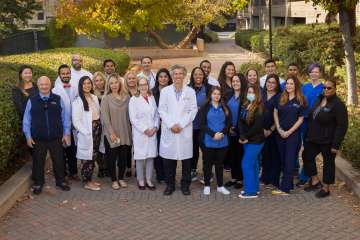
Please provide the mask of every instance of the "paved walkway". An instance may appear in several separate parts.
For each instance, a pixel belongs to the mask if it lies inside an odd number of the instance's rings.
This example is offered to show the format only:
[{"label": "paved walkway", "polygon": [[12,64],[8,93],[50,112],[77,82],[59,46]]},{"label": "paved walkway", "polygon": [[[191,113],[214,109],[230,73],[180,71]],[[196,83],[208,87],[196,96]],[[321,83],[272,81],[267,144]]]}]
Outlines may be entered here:
[{"label": "paved walkway", "polygon": [[[321,240],[360,240],[360,220],[359,201],[352,196],[342,188],[336,187],[329,198],[320,200],[315,198],[312,193],[306,193],[298,189],[293,195],[285,197],[275,197],[270,195],[270,190],[262,189],[260,198],[251,200],[242,200],[237,197],[239,190],[230,189],[232,194],[225,197],[215,192],[215,185],[212,186],[212,195],[208,197],[202,195],[202,185],[196,182],[191,185],[192,195],[185,198],[178,190],[170,197],[164,197],[162,193],[164,189],[164,185],[158,185],[155,192],[137,190],[135,179],[131,178],[129,182],[129,188],[116,191],[111,189],[109,180],[98,180],[104,185],[101,192],[91,192],[83,189],[79,182],[73,183],[71,192],[62,192],[55,189],[52,178],[47,180],[48,185],[41,196],[34,196],[28,195],[0,221],[0,240],[83,239],[127,239],[145,239],[168,240],[173,239],[188,240],[228,239],[235,240],[239,239],[272,240],[282,239]],[[199,63],[201,59],[207,58],[213,62],[213,70],[216,75],[222,63],[226,60],[234,61],[238,65],[249,60],[251,56],[245,51],[235,46],[226,39],[207,50],[207,56],[201,58],[161,60],[154,61],[157,66],[166,66],[176,63],[185,64],[189,70]],[[229,179],[229,173],[225,173],[225,181]]]}]

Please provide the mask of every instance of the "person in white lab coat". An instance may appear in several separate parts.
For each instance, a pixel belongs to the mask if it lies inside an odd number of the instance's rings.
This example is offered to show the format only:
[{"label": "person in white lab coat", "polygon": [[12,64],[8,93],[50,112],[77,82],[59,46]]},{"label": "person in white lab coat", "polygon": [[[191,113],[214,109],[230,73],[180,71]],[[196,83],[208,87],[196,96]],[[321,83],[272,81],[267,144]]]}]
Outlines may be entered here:
[{"label": "person in white lab coat", "polygon": [[[78,94],[77,89],[79,88],[71,84],[71,71],[69,65],[64,64],[58,67],[58,78],[56,79],[54,89],[53,87],[52,92],[60,96],[63,102],[64,102],[65,110],[68,114],[67,115],[71,123],[72,104]],[[65,170],[67,175],[70,180],[79,180],[78,174],[76,154],[76,148],[75,139],[73,131],[71,131],[71,142],[69,146],[65,146],[63,150],[66,164]]]},{"label": "person in white lab coat", "polygon": [[193,155],[193,142],[192,135],[193,129],[192,124],[197,112],[197,107],[195,91],[191,88],[183,85],[186,74],[186,68],[180,65],[176,65],[171,68],[171,73],[174,84],[166,87],[161,91],[158,111],[162,120],[162,129],[160,143],[160,156],[164,158],[164,165],[167,182],[167,186],[164,192],[164,195],[171,195],[175,189],[175,181],[177,160],[182,160],[182,171],[181,190],[184,195],[190,195],[190,191],[189,187],[191,183],[191,159]]},{"label": "person in white lab coat", "polygon": [[73,102],[72,111],[72,120],[74,128],[77,130],[77,151],[76,156],[81,162],[81,176],[84,184],[84,188],[87,189],[96,191],[100,190],[100,184],[92,180],[93,171],[95,166],[95,160],[99,152],[99,147],[101,135],[100,108],[98,98],[93,94],[93,85],[91,80],[88,76],[84,76],[79,81],[79,97]]},{"label": "person in white lab coat", "polygon": [[210,61],[205,59],[206,60],[201,61],[199,67],[205,72],[208,84],[212,85],[213,86],[219,86],[220,88],[220,82],[219,84],[218,80],[211,76],[211,63]]},{"label": "person in white lab coat", "polygon": [[[136,162],[136,170],[139,190],[145,190],[145,186],[150,190],[155,190],[155,186],[151,182],[154,163],[153,160],[157,155],[157,138],[156,133],[159,127],[159,113],[158,115],[155,99],[150,90],[148,81],[145,77],[138,79],[138,93],[134,96],[131,97],[129,104],[129,115],[132,126],[132,130],[134,154],[134,158]],[[146,166],[146,184],[144,180],[144,163]]]},{"label": "person in white lab coat", "polygon": [[140,63],[141,61],[142,70],[143,71],[138,74],[138,77],[143,77],[145,76],[148,80],[150,85],[150,89],[154,88],[156,80],[156,73],[153,73],[151,68],[152,66],[153,61],[151,57],[149,56],[145,56],[141,58]]}]

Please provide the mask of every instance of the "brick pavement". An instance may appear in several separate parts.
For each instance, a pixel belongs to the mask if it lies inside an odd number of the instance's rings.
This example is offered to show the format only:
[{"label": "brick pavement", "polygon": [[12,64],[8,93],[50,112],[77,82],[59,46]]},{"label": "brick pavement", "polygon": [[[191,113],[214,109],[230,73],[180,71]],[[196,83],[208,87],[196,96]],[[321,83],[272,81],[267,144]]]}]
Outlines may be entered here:
[{"label": "brick pavement", "polygon": [[264,189],[258,199],[241,200],[237,197],[239,190],[232,190],[231,196],[224,196],[214,192],[215,188],[213,183],[211,197],[203,196],[201,183],[196,182],[191,185],[192,196],[183,196],[179,190],[169,197],[162,196],[164,186],[159,185],[155,192],[137,190],[135,179],[131,178],[129,182],[129,188],[116,191],[111,189],[109,180],[100,179],[104,189],[98,192],[93,192],[83,189],[79,182],[73,183],[71,192],[62,192],[55,189],[53,181],[49,180],[46,188],[42,195],[33,197],[20,203],[4,218],[0,222],[0,240],[31,239],[145,239],[255,239],[287,239],[318,240],[347,239],[355,240],[360,239],[360,214],[345,200],[349,198],[347,193],[336,189],[330,198],[318,200],[312,194],[298,190],[290,196],[284,197],[271,196],[270,190]]}]

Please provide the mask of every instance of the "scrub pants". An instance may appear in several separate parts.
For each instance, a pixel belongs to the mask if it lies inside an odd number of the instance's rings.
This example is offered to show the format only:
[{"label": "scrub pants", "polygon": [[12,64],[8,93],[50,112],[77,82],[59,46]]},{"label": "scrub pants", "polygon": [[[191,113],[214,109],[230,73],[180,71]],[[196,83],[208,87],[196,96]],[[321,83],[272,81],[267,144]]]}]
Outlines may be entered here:
[{"label": "scrub pants", "polygon": [[261,181],[266,185],[270,184],[276,187],[280,187],[279,186],[281,167],[281,163],[279,154],[279,150],[277,147],[277,139],[276,141],[277,135],[274,131],[270,136],[267,137],[262,150],[262,170]]},{"label": "scrub pants", "polygon": [[196,172],[197,168],[199,156],[200,141],[200,129],[194,129],[193,132],[193,156],[191,160],[191,170]]},{"label": "scrub pants", "polygon": [[259,158],[263,145],[264,144],[245,144],[243,145],[244,151],[244,155],[242,160],[243,180],[243,189],[246,194],[252,195],[256,195],[259,190],[259,173],[260,169]]},{"label": "scrub pants", "polygon": [[293,183],[293,174],[295,167],[295,163],[294,159],[298,157],[299,152],[298,152],[301,141],[300,131],[296,131],[287,138],[285,139],[278,135],[277,140],[280,156],[281,164],[282,178],[281,176],[280,190],[284,192],[288,193],[294,188]]},{"label": "scrub pants", "polygon": [[[303,143],[305,142],[308,125],[308,118],[304,118],[304,120],[300,128],[302,141]],[[300,171],[299,178],[299,180],[304,181],[308,181],[309,179],[310,178],[306,175],[305,170],[304,163],[304,159],[303,161],[303,165]],[[296,160],[296,168],[299,169],[300,167],[299,161],[299,157],[297,155]],[[301,143],[300,141],[298,153],[300,151],[301,147]]]}]

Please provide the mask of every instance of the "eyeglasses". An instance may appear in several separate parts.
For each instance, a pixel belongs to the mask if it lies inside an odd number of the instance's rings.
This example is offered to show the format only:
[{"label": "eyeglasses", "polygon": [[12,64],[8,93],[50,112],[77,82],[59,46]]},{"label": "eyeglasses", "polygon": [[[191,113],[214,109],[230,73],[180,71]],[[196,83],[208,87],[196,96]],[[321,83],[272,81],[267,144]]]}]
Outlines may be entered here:
[{"label": "eyeglasses", "polygon": [[325,90],[332,90],[334,88],[332,87],[324,87]]}]

